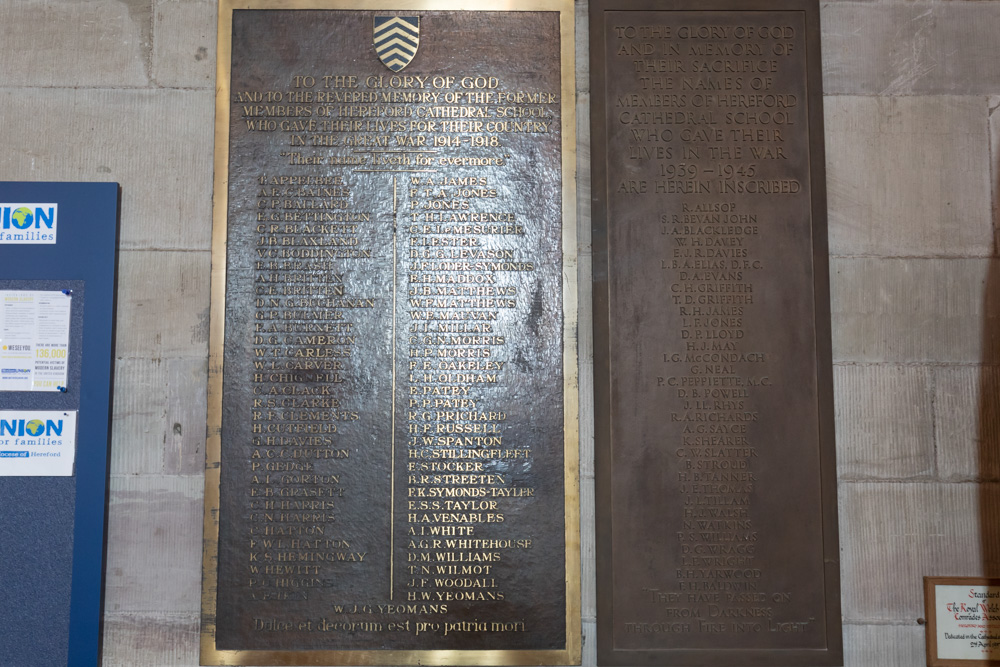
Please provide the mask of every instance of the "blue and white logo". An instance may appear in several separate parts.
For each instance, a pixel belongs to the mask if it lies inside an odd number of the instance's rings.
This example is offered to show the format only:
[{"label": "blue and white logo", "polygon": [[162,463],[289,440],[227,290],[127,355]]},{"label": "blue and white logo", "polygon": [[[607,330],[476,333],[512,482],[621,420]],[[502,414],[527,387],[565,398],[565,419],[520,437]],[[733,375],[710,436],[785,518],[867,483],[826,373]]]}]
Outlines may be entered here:
[{"label": "blue and white logo", "polygon": [[56,244],[57,228],[57,203],[0,203],[0,244]]},{"label": "blue and white logo", "polygon": [[61,436],[64,428],[63,419],[54,419],[34,418],[8,419],[0,418],[0,437],[8,435],[13,436],[37,438],[48,436]]}]

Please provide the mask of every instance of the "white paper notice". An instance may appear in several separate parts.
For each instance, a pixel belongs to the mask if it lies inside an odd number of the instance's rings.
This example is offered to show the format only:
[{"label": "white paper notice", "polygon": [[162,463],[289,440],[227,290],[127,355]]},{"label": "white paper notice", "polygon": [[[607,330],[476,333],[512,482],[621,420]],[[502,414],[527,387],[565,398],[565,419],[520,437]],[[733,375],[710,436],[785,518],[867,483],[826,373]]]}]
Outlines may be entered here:
[{"label": "white paper notice", "polygon": [[32,291],[0,290],[0,391],[61,391],[67,384],[70,318],[72,296],[62,291]]},{"label": "white paper notice", "polygon": [[77,411],[0,411],[0,476],[71,476],[73,472],[76,446]]},{"label": "white paper notice", "polygon": [[936,585],[935,589],[937,644],[938,659],[983,660],[1000,658],[1000,587],[979,585]]}]

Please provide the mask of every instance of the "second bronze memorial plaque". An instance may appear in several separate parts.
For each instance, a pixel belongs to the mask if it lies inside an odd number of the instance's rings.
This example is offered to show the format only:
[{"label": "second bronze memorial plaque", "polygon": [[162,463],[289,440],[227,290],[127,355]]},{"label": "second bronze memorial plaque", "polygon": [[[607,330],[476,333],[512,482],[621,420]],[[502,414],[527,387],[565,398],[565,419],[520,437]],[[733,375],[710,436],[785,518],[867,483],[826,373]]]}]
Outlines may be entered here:
[{"label": "second bronze memorial plaque", "polygon": [[479,11],[458,2],[429,2],[405,11],[368,2],[222,2],[220,24],[209,444],[207,465],[202,660],[209,664],[570,664],[580,659],[575,315],[573,149],[572,26],[570,3],[508,4],[513,11]]},{"label": "second bronze memorial plaque", "polygon": [[595,356],[599,663],[611,665],[836,665],[842,660],[833,425],[828,276],[818,14],[815,1],[670,2],[596,0],[591,5]]}]

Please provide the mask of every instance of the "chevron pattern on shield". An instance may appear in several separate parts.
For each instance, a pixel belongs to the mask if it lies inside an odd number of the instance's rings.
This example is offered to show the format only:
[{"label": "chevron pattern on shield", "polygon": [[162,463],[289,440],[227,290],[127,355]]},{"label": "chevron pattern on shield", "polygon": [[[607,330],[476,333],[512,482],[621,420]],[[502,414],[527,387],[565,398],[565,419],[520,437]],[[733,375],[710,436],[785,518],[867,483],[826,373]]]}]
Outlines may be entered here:
[{"label": "chevron pattern on shield", "polygon": [[373,42],[379,59],[393,72],[398,72],[407,66],[415,56],[419,43],[419,17],[387,16],[375,16],[374,20],[373,33]]}]

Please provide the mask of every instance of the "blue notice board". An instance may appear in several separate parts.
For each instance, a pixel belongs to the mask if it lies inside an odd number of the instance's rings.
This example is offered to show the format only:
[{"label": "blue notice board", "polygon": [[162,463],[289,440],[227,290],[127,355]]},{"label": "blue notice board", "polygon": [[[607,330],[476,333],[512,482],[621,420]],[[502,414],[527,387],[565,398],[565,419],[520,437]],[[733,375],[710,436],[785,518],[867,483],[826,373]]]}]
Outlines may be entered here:
[{"label": "blue notice board", "polygon": [[[76,411],[76,462],[71,476],[0,476],[0,629],[0,665],[24,667],[62,665],[97,666],[99,657],[105,540],[118,228],[119,188],[117,183],[0,182],[0,290],[64,292],[71,299],[66,384],[56,391],[0,390],[0,411]],[[10,433],[14,420],[0,426],[0,434]]]}]

